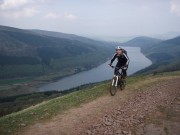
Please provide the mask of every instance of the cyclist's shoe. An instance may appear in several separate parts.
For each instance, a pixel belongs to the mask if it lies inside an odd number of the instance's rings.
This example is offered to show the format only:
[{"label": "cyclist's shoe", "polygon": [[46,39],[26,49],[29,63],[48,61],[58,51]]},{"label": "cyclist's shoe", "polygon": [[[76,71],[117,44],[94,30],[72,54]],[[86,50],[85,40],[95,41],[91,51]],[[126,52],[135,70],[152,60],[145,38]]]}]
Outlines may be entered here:
[{"label": "cyclist's shoe", "polygon": [[126,80],[127,76],[126,75],[122,75],[121,79],[124,80]]}]

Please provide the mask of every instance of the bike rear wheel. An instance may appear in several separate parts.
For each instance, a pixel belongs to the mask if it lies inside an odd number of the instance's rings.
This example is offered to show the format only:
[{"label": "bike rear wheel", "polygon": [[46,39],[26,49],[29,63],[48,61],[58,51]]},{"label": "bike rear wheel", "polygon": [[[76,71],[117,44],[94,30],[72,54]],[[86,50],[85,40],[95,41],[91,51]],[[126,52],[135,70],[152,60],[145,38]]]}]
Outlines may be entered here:
[{"label": "bike rear wheel", "polygon": [[110,83],[110,89],[109,89],[111,96],[114,96],[116,93],[118,89],[118,84],[116,87],[115,85],[116,81],[116,77],[113,77]]}]

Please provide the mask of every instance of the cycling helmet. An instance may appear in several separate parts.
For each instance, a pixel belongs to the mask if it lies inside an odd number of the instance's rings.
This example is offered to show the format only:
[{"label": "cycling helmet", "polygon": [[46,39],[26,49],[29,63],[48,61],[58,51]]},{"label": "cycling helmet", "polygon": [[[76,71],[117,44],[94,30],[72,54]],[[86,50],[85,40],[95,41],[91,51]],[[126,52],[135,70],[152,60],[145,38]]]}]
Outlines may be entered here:
[{"label": "cycling helmet", "polygon": [[122,49],[119,45],[118,47],[117,45],[116,50],[121,50]]}]

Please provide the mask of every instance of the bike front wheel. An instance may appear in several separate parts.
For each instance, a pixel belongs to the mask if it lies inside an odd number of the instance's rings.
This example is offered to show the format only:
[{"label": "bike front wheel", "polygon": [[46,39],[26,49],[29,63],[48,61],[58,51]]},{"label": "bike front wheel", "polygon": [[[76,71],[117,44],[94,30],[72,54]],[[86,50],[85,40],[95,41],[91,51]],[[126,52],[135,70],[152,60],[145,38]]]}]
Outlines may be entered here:
[{"label": "bike front wheel", "polygon": [[116,77],[113,77],[110,83],[110,89],[109,89],[111,96],[114,96],[116,93],[118,89],[118,86],[116,86]]}]

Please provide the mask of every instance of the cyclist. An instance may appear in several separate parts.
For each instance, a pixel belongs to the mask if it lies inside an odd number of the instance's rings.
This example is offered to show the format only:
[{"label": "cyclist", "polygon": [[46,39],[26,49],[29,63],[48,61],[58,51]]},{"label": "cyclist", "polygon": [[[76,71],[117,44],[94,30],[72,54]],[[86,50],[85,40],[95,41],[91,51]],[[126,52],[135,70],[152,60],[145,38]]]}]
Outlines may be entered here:
[{"label": "cyclist", "polygon": [[118,61],[115,68],[114,72],[114,76],[117,76],[118,74],[119,69],[122,69],[122,74],[123,72],[122,79],[125,79],[127,75],[126,71],[128,67],[129,59],[127,55],[127,54],[124,53],[124,49],[123,49],[119,46],[116,47],[116,52],[111,60],[109,65],[112,66],[112,64],[117,57],[117,59]]}]

